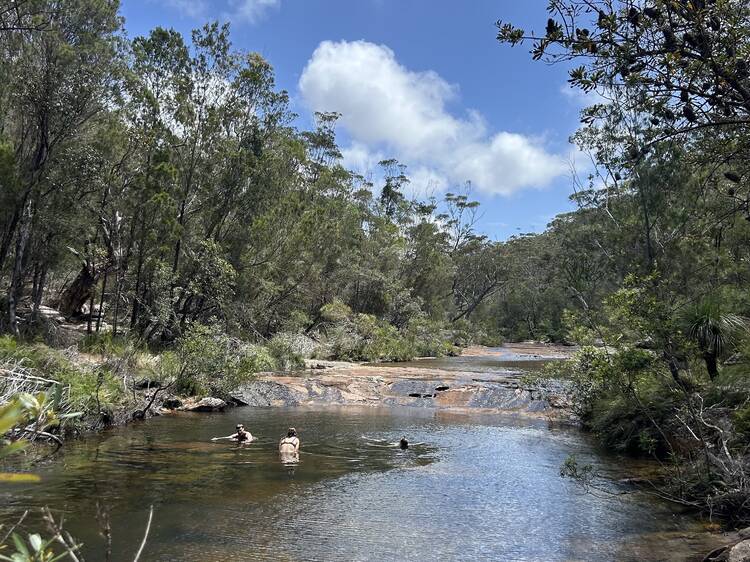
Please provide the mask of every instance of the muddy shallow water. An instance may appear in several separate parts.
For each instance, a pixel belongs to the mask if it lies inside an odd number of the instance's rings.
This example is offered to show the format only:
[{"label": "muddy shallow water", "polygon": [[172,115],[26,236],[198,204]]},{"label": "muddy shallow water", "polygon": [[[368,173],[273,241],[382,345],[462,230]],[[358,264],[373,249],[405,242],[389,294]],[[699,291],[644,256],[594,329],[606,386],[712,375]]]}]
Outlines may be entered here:
[{"label": "muddy shallow water", "polygon": [[[684,560],[696,552],[708,552],[721,538],[703,532],[694,520],[640,494],[593,496],[558,475],[560,465],[570,453],[594,465],[612,480],[606,485],[616,492],[622,488],[614,482],[633,467],[623,460],[598,454],[590,439],[573,428],[551,426],[542,421],[421,410],[362,407],[236,409],[226,414],[187,414],[166,416],[68,445],[57,460],[39,468],[42,484],[0,487],[0,517],[5,523],[25,508],[46,505],[66,514],[66,528],[84,542],[88,560],[103,560],[101,537],[97,534],[96,505],[99,501],[111,511],[115,560],[131,560],[144,530],[149,504],[155,505],[154,523],[143,560],[164,561],[293,560]],[[275,450],[278,437],[289,424],[297,427],[303,443],[299,465],[282,465]],[[243,450],[209,441],[212,436],[227,434],[241,420],[260,440]],[[414,445],[405,452],[392,445],[404,434]]]}]

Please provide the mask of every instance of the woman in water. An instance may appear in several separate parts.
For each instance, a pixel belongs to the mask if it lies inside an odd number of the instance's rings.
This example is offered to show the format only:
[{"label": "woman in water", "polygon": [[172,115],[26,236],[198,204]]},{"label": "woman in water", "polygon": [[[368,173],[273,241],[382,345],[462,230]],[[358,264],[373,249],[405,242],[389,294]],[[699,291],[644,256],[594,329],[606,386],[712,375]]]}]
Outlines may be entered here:
[{"label": "woman in water", "polygon": [[282,462],[297,462],[299,459],[299,454],[300,442],[295,428],[289,428],[286,436],[281,439],[279,443],[279,451]]}]

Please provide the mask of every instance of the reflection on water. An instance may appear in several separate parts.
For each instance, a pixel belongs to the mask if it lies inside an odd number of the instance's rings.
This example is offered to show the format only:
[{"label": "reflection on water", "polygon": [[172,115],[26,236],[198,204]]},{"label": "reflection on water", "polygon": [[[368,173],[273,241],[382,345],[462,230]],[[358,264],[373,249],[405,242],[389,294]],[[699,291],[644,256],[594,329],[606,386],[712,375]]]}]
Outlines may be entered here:
[{"label": "reflection on water", "polygon": [[[559,476],[559,466],[570,453],[615,477],[622,475],[622,461],[598,457],[584,436],[572,429],[550,427],[545,423],[413,409],[383,410],[368,408],[326,409],[242,409],[221,414],[169,416],[114,431],[100,437],[71,444],[57,461],[41,468],[43,484],[0,488],[0,512],[4,523],[24,508],[46,505],[66,513],[67,528],[85,542],[89,561],[102,559],[96,524],[96,502],[101,501],[111,512],[116,560],[131,560],[144,529],[149,504],[156,505],[146,561],[324,560],[684,560],[689,552],[711,550],[711,537],[695,531],[692,521],[638,495],[599,498],[586,494]],[[289,425],[297,427],[302,443],[299,462],[282,463],[278,451],[278,440]],[[210,442],[212,436],[228,432],[240,421],[260,440],[245,448]],[[397,446],[404,434],[411,443],[406,451]]]}]

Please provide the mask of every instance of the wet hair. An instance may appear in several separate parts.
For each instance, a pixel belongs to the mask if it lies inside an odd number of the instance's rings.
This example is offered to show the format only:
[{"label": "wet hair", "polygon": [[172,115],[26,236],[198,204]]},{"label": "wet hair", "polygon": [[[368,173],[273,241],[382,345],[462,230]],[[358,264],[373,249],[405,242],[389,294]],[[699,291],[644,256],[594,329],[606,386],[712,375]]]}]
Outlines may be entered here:
[{"label": "wet hair", "polygon": [[295,428],[289,428],[287,433],[287,437],[293,437],[297,436],[297,433]]},{"label": "wet hair", "polygon": [[408,442],[405,437],[402,437],[399,443],[400,448],[403,449],[407,449],[408,447]]},{"label": "wet hair", "polygon": [[237,424],[236,427],[237,430],[242,429],[244,429],[244,425],[242,424]]}]

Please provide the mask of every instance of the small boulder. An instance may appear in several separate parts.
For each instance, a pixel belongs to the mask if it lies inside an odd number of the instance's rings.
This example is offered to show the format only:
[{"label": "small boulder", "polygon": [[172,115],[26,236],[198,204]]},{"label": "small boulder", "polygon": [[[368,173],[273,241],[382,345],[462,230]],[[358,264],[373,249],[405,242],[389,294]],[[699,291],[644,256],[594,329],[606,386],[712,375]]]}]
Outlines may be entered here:
[{"label": "small boulder", "polygon": [[198,412],[211,412],[222,411],[226,408],[227,404],[224,400],[212,397],[208,397],[201,399],[198,403],[193,406],[188,408],[189,411]]},{"label": "small boulder", "polygon": [[738,533],[739,537],[744,540],[745,539],[750,539],[750,527],[746,527],[746,528],[739,530]]},{"label": "small boulder", "polygon": [[750,540],[746,539],[738,543],[731,548],[729,552],[728,561],[731,562],[750,562]]}]

